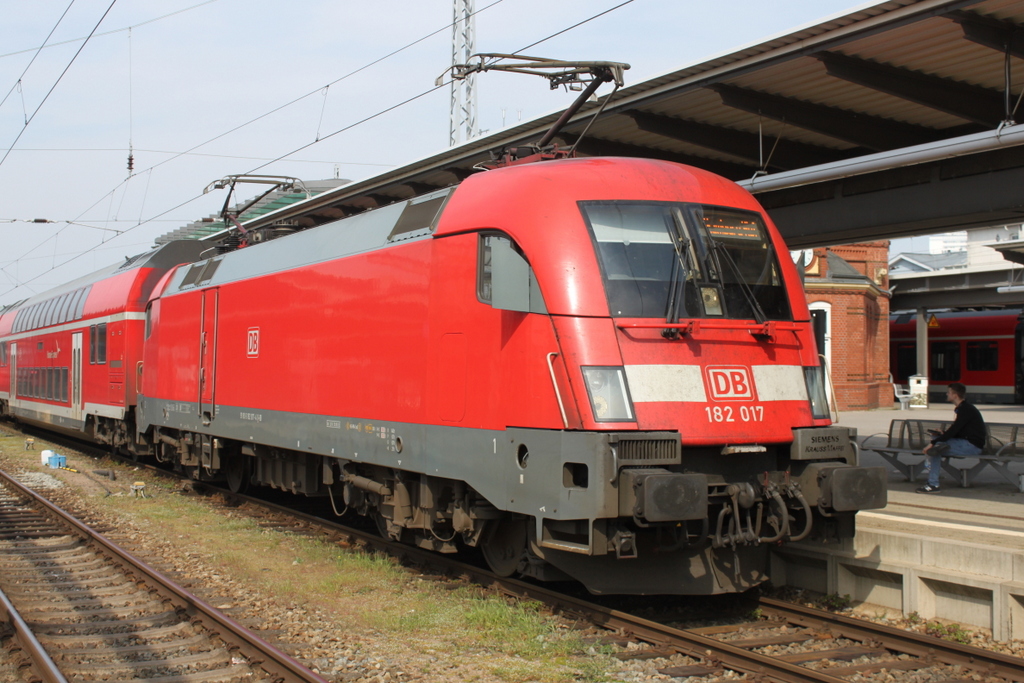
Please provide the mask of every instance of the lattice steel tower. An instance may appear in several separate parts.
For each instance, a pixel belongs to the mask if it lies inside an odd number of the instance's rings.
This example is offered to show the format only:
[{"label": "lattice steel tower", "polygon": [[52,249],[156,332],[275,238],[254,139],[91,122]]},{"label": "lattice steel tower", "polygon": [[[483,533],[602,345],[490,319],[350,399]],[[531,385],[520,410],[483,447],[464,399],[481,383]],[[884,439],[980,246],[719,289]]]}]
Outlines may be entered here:
[{"label": "lattice steel tower", "polygon": [[[476,134],[476,103],[475,74],[471,74],[462,79],[453,79],[451,83],[450,100],[450,136],[449,145],[454,146],[470,139]],[[468,64],[475,49],[475,31],[474,0],[453,0],[452,65]]]}]

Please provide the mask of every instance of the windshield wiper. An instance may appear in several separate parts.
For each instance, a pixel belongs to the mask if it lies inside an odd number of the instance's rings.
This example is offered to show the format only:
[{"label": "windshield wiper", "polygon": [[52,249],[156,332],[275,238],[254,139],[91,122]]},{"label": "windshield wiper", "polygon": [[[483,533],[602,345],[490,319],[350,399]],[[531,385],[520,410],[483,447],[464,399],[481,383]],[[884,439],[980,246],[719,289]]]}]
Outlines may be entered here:
[{"label": "windshield wiper", "polygon": [[[749,286],[725,245],[714,239],[710,240],[712,248],[716,253],[724,257],[724,261],[732,271],[736,278],[737,283],[753,314],[756,322],[763,323],[767,321],[767,317]],[[724,283],[724,277],[722,281]]]},{"label": "windshield wiper", "polygon": [[669,295],[666,316],[666,323],[673,324],[679,321],[679,312],[681,308],[685,311],[685,294],[689,271],[688,265],[690,241],[681,237],[673,227],[669,227],[668,231],[672,242],[676,257],[673,263],[669,285]]}]

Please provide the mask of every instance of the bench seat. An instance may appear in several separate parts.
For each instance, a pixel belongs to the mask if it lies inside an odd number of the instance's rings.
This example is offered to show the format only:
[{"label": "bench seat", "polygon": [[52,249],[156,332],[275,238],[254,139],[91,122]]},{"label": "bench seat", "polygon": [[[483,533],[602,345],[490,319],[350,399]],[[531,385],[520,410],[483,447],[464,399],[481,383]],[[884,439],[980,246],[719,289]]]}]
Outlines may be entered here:
[{"label": "bench seat", "polygon": [[[1024,444],[1018,444],[1018,431],[1024,440],[1024,425],[1001,423],[986,423],[987,433],[986,444],[980,455],[969,456],[943,455],[941,461],[942,469],[963,487],[969,487],[980,472],[989,466],[1024,493],[1024,473],[1016,473],[1009,468],[1016,463],[1024,463]],[[867,437],[861,445],[861,449],[874,451],[908,479],[913,482],[920,473],[927,459],[921,450],[932,441],[928,430],[945,431],[951,425],[952,421],[932,420],[893,419],[887,433],[880,433]],[[967,459],[978,460],[974,465],[958,466],[953,463]]]}]

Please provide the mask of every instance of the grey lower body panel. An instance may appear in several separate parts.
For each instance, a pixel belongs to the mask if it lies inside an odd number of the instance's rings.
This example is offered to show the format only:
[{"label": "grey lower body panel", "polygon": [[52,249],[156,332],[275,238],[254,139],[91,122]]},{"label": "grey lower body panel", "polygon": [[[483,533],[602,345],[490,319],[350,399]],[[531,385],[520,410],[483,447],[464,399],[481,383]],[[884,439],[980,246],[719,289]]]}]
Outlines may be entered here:
[{"label": "grey lower body panel", "polygon": [[137,420],[141,432],[151,426],[191,432],[359,463],[365,463],[466,482],[499,509],[531,516],[557,520],[613,518],[619,516],[616,472],[620,461],[613,457],[610,443],[615,437],[609,433],[511,428],[500,431],[333,416],[309,415],[219,405],[208,424],[204,424],[196,405],[140,397]]},{"label": "grey lower body panel", "polygon": [[84,436],[86,424],[84,419],[75,419],[39,410],[22,407],[9,407],[9,413],[19,420],[39,427],[78,437]]}]

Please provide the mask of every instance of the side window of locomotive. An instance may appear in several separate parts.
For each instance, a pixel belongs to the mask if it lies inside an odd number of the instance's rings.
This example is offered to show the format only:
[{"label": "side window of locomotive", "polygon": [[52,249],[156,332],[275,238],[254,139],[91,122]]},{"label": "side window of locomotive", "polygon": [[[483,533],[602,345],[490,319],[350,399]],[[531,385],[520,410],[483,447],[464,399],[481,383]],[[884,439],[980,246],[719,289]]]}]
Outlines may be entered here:
[{"label": "side window of locomotive", "polygon": [[989,341],[967,341],[966,356],[967,371],[994,371],[998,370],[998,347],[997,342]]},{"label": "side window of locomotive", "polygon": [[931,347],[931,357],[930,362],[931,368],[930,379],[935,382],[951,382],[960,380],[960,342],[932,342]]},{"label": "side window of locomotive", "polygon": [[492,234],[481,234],[479,241],[477,287],[477,295],[479,300],[497,309],[539,313],[547,312],[534,271],[512,240],[502,235]]},{"label": "side window of locomotive", "polygon": [[106,364],[107,333],[107,323],[90,326],[90,364]]}]

